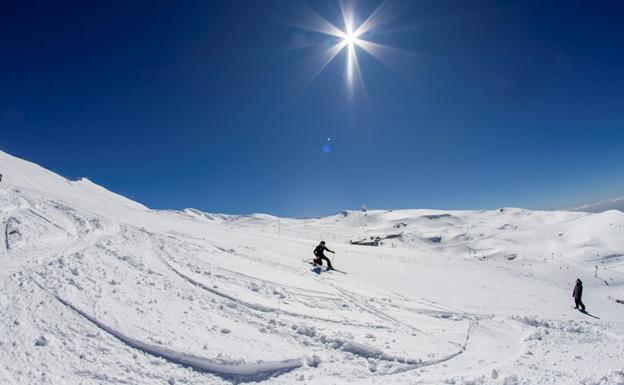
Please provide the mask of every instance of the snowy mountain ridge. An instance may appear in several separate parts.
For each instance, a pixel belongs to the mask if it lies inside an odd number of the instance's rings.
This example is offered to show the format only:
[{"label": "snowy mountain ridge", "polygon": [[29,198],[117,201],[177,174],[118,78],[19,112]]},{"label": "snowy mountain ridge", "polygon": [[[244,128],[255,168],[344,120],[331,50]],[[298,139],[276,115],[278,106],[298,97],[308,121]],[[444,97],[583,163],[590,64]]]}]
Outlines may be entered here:
[{"label": "snowy mountain ridge", "polygon": [[[404,210],[347,211],[318,219],[290,219],[261,214],[240,217],[192,210],[170,211],[152,210],[87,181],[72,182],[31,163],[0,152],[0,172],[5,175],[0,187],[0,293],[0,384],[223,384],[257,382],[265,384],[539,384],[624,384],[624,306],[616,301],[624,299],[624,213],[614,210],[601,213],[538,211],[509,208],[487,211]],[[328,256],[341,272],[328,272],[303,262],[310,261],[312,250],[321,238],[337,254]],[[577,277],[585,282],[584,299],[589,315],[572,309],[571,290]],[[377,246],[361,246],[352,242],[372,239]]]},{"label": "snowy mountain ridge", "polygon": [[92,182],[86,178],[82,178],[76,181],[71,181],[34,163],[17,158],[4,152],[0,151],[0,171],[3,175],[2,183],[6,185],[12,185],[24,189],[28,189],[46,193],[51,196],[58,196],[70,200],[85,200],[92,203],[101,204],[114,204],[137,210],[147,210],[145,206],[114,193]]},{"label": "snowy mountain ridge", "polygon": [[597,213],[606,211],[611,210],[618,210],[624,212],[624,197],[620,197],[616,198],[612,198],[602,201],[592,203],[572,208],[570,210],[577,211]]}]

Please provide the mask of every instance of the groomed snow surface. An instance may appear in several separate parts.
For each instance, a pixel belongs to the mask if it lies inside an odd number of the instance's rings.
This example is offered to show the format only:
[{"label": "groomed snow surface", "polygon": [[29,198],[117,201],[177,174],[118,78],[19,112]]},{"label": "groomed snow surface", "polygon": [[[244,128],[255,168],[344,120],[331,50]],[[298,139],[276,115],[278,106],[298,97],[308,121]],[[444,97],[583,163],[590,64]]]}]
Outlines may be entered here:
[{"label": "groomed snow surface", "polygon": [[[267,215],[235,216],[208,214],[196,210],[154,211],[87,181],[71,182],[40,167],[0,152],[0,172],[5,175],[0,187],[0,384],[138,384],[222,384],[258,382],[264,384],[568,384],[601,385],[624,384],[624,213],[540,212],[511,208],[489,211],[455,211],[421,210],[346,212],[318,219],[282,219]],[[348,274],[317,269],[303,262],[321,238],[335,251],[334,265]],[[571,295],[576,278],[584,281],[584,299],[589,315],[574,310]],[[355,243],[375,243],[380,246],[363,246]]]}]

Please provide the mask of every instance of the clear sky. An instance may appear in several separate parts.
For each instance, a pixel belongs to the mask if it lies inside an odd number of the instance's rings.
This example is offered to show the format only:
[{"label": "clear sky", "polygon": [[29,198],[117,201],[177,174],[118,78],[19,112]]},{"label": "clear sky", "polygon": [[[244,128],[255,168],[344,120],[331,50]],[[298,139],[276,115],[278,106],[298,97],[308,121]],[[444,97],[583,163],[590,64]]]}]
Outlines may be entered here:
[{"label": "clear sky", "polygon": [[[624,1],[563,1],[407,0],[385,7],[384,24],[370,31],[365,39],[397,48],[383,63],[359,47],[355,48],[365,88],[348,86],[345,49],[310,82],[310,75],[319,68],[319,53],[336,42],[336,38],[299,28],[311,9],[343,30],[340,6],[336,0],[299,2],[289,1],[24,1],[5,2],[0,13],[0,149],[38,163],[69,178],[84,177],[154,208],[196,208],[211,212],[241,213],[262,212],[291,216],[317,216],[366,204],[372,208],[493,208],[501,206],[556,208],[624,193]],[[365,19],[381,2],[364,0],[356,2],[356,25]]]}]

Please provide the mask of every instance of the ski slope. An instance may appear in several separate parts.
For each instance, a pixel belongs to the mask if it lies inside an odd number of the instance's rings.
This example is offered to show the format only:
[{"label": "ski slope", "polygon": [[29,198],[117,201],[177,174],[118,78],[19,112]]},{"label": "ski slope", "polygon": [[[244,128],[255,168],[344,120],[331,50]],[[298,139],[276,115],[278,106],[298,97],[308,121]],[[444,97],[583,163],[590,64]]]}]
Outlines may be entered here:
[{"label": "ski slope", "polygon": [[[258,214],[243,217],[194,211],[154,211],[87,181],[71,182],[36,165],[0,152],[0,173],[5,175],[0,187],[0,324],[0,384],[227,384],[236,383],[289,384],[571,384],[598,385],[624,384],[624,303],[624,251],[624,213],[615,210],[599,213],[531,211],[513,208],[485,211],[441,211],[437,210],[347,211],[318,219],[290,219]],[[348,274],[323,271],[303,262],[321,238],[335,251],[334,265]],[[583,279],[587,315],[574,310],[571,295],[575,278]],[[350,242],[377,241],[378,247],[356,245]]]}]

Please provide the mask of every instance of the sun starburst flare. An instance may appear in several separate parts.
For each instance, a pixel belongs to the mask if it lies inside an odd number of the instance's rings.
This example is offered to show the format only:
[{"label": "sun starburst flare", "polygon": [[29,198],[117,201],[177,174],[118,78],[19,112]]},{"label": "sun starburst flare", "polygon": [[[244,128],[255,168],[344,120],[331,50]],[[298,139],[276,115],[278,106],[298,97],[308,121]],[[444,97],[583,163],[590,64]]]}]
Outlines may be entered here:
[{"label": "sun starburst flare", "polygon": [[361,23],[357,23],[355,8],[355,2],[343,0],[340,4],[343,25],[341,29],[311,9],[305,7],[303,15],[293,25],[306,30],[323,34],[335,38],[336,42],[326,48],[312,61],[315,66],[312,77],[307,84],[311,83],[341,52],[346,51],[346,63],[345,76],[348,89],[353,90],[358,82],[365,89],[358,58],[358,49],[363,50],[383,63],[388,64],[388,57],[393,53],[402,52],[402,51],[367,40],[366,35],[378,29],[395,18],[396,13],[392,11],[391,5],[397,3],[392,0],[387,0],[382,3]]}]

